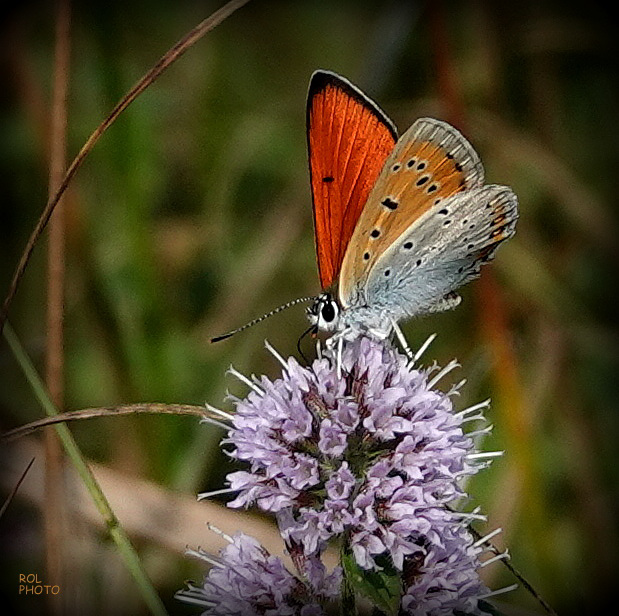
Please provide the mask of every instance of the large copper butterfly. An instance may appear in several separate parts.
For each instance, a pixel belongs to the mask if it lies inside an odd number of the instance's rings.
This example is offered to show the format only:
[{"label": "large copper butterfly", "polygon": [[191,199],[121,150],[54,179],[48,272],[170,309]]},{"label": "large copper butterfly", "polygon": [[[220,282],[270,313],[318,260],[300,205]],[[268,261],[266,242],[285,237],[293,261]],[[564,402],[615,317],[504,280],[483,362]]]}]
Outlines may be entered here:
[{"label": "large copper butterfly", "polygon": [[513,235],[518,215],[516,195],[506,186],[484,185],[484,171],[478,155],[466,139],[450,124],[431,118],[420,118],[398,139],[395,126],[379,107],[350,82],[334,73],[320,70],[313,74],[310,82],[307,107],[307,132],[318,267],[323,292],[308,310],[309,319],[318,327],[349,338],[364,333],[385,339],[401,319],[453,307],[461,301],[455,290],[478,275],[482,264],[490,260],[499,244]]},{"label": "large copper butterfly", "polygon": [[516,195],[506,186],[484,185],[484,171],[477,153],[459,131],[443,121],[421,117],[398,139],[395,125],[377,105],[349,81],[330,71],[318,70],[311,77],[307,105],[307,134],[317,256],[322,295],[294,300],[236,330],[212,340],[221,340],[301,301],[314,301],[307,313],[314,327],[337,333],[338,338],[353,338],[362,333],[385,339],[402,318],[453,308],[461,300],[454,290],[479,275],[481,265],[490,260],[499,244],[513,235],[518,215]]}]

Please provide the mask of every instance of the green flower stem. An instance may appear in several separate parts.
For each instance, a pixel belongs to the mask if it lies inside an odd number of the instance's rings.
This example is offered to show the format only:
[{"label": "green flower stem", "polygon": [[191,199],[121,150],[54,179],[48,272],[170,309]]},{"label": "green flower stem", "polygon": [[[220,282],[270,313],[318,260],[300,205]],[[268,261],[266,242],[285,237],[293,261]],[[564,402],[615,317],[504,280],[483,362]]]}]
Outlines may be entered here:
[{"label": "green flower stem", "polygon": [[[68,457],[84,483],[105,523],[111,536],[120,554],[137,585],[151,613],[156,616],[166,616],[167,612],[145,571],[139,558],[130,541],[128,536],[120,524],[103,492],[83,457],[72,435],[66,425],[60,423],[54,427]],[[8,343],[32,390],[48,416],[55,416],[59,413],[52,401],[44,384],[23,348],[10,324],[6,322],[3,330],[4,336]]]},{"label": "green flower stem", "polygon": [[349,568],[345,566],[345,559],[350,549],[350,545],[348,533],[345,533],[340,550],[340,564],[342,568],[341,595],[340,612],[341,616],[356,616],[358,613],[356,603],[354,586],[349,577],[350,573]]}]

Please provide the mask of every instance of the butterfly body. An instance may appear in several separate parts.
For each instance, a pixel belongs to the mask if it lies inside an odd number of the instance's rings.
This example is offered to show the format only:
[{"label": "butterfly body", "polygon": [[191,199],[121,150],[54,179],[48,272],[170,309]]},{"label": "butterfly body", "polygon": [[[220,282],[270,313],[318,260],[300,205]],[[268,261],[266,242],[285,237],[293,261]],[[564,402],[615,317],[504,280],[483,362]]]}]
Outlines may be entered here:
[{"label": "butterfly body", "polygon": [[484,184],[483,166],[473,147],[456,129],[444,122],[430,118],[419,119],[398,139],[394,125],[379,107],[345,79],[326,71],[317,71],[312,77],[308,99],[308,142],[318,264],[323,293],[308,311],[309,319],[320,328],[351,338],[362,332],[381,338],[389,336],[395,323],[406,318],[453,307],[460,301],[454,290],[478,276],[482,264],[491,259],[498,245],[513,235],[518,214],[516,197],[508,187]]}]

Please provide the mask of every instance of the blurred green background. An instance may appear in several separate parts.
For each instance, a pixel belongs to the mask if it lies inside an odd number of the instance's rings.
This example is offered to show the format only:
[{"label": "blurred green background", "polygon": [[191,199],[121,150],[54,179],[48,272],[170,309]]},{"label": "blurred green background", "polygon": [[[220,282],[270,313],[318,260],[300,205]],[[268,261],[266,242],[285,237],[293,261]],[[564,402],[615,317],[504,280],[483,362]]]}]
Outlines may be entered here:
[{"label": "blurred green background", "polygon": [[[67,198],[66,409],[150,401],[222,405],[226,391],[244,392],[225,372],[230,363],[242,372],[277,375],[277,366],[263,347],[265,337],[284,355],[293,354],[306,323],[302,307],[294,308],[216,346],[209,339],[293,298],[318,293],[305,139],[305,95],[310,74],[319,67],[334,70],[355,82],[388,112],[402,132],[421,114],[447,118],[436,57],[448,52],[453,71],[449,76],[464,107],[465,132],[482,156],[490,183],[509,184],[520,198],[521,216],[516,237],[500,249],[485,278],[463,289],[464,302],[455,311],[418,319],[403,326],[413,349],[434,331],[439,335],[424,359],[445,364],[455,356],[463,366],[450,381],[469,380],[457,407],[493,397],[489,417],[496,429],[483,448],[506,450],[506,455],[471,483],[472,502],[489,515],[488,530],[500,525],[514,564],[561,614],[601,613],[616,591],[619,557],[617,526],[619,407],[617,300],[618,32],[614,15],[600,3],[470,1],[442,3],[443,40],[437,36],[427,4],[420,2],[252,1],[193,47],[136,101],[107,132],[77,175]],[[0,171],[2,178],[0,292],[4,297],[11,274],[47,198],[48,125],[54,39],[53,3],[29,2],[14,5],[3,17],[1,38]],[[68,152],[70,159],[125,92],[183,34],[220,5],[213,2],[76,2],[72,14]],[[196,492],[219,487],[229,467],[217,447],[220,434],[190,418],[150,416],[91,420],[72,427],[85,454],[121,476],[139,478],[191,499]],[[70,550],[76,582],[93,613],[145,613],[103,531],[85,534],[95,548]],[[18,497],[3,519],[3,591],[17,613],[40,613],[16,594],[15,571],[44,571],[40,504]],[[36,365],[42,367],[45,345],[46,242],[40,242],[11,311],[11,322]],[[144,531],[134,540],[154,571],[157,585],[171,613],[193,613],[170,597],[186,578],[200,579],[200,568],[176,550],[161,546]],[[37,419],[43,414],[3,340],[0,355],[2,429]],[[515,613],[540,613],[540,607],[522,589],[500,598]],[[488,582],[495,588],[514,582],[504,567],[493,565]],[[161,511],[162,528],[179,513]]]}]

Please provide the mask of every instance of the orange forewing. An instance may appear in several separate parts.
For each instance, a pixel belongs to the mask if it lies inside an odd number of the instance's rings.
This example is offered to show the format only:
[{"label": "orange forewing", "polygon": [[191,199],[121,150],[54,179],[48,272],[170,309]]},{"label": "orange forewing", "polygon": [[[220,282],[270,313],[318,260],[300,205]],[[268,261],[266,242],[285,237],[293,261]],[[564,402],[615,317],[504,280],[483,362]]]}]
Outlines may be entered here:
[{"label": "orange forewing", "polygon": [[395,127],[380,109],[351,84],[333,73],[318,70],[312,77],[309,88],[307,110],[307,133],[317,256],[321,286],[324,290],[331,286],[338,275],[347,246],[364,205],[387,157],[393,149],[397,138]]}]

